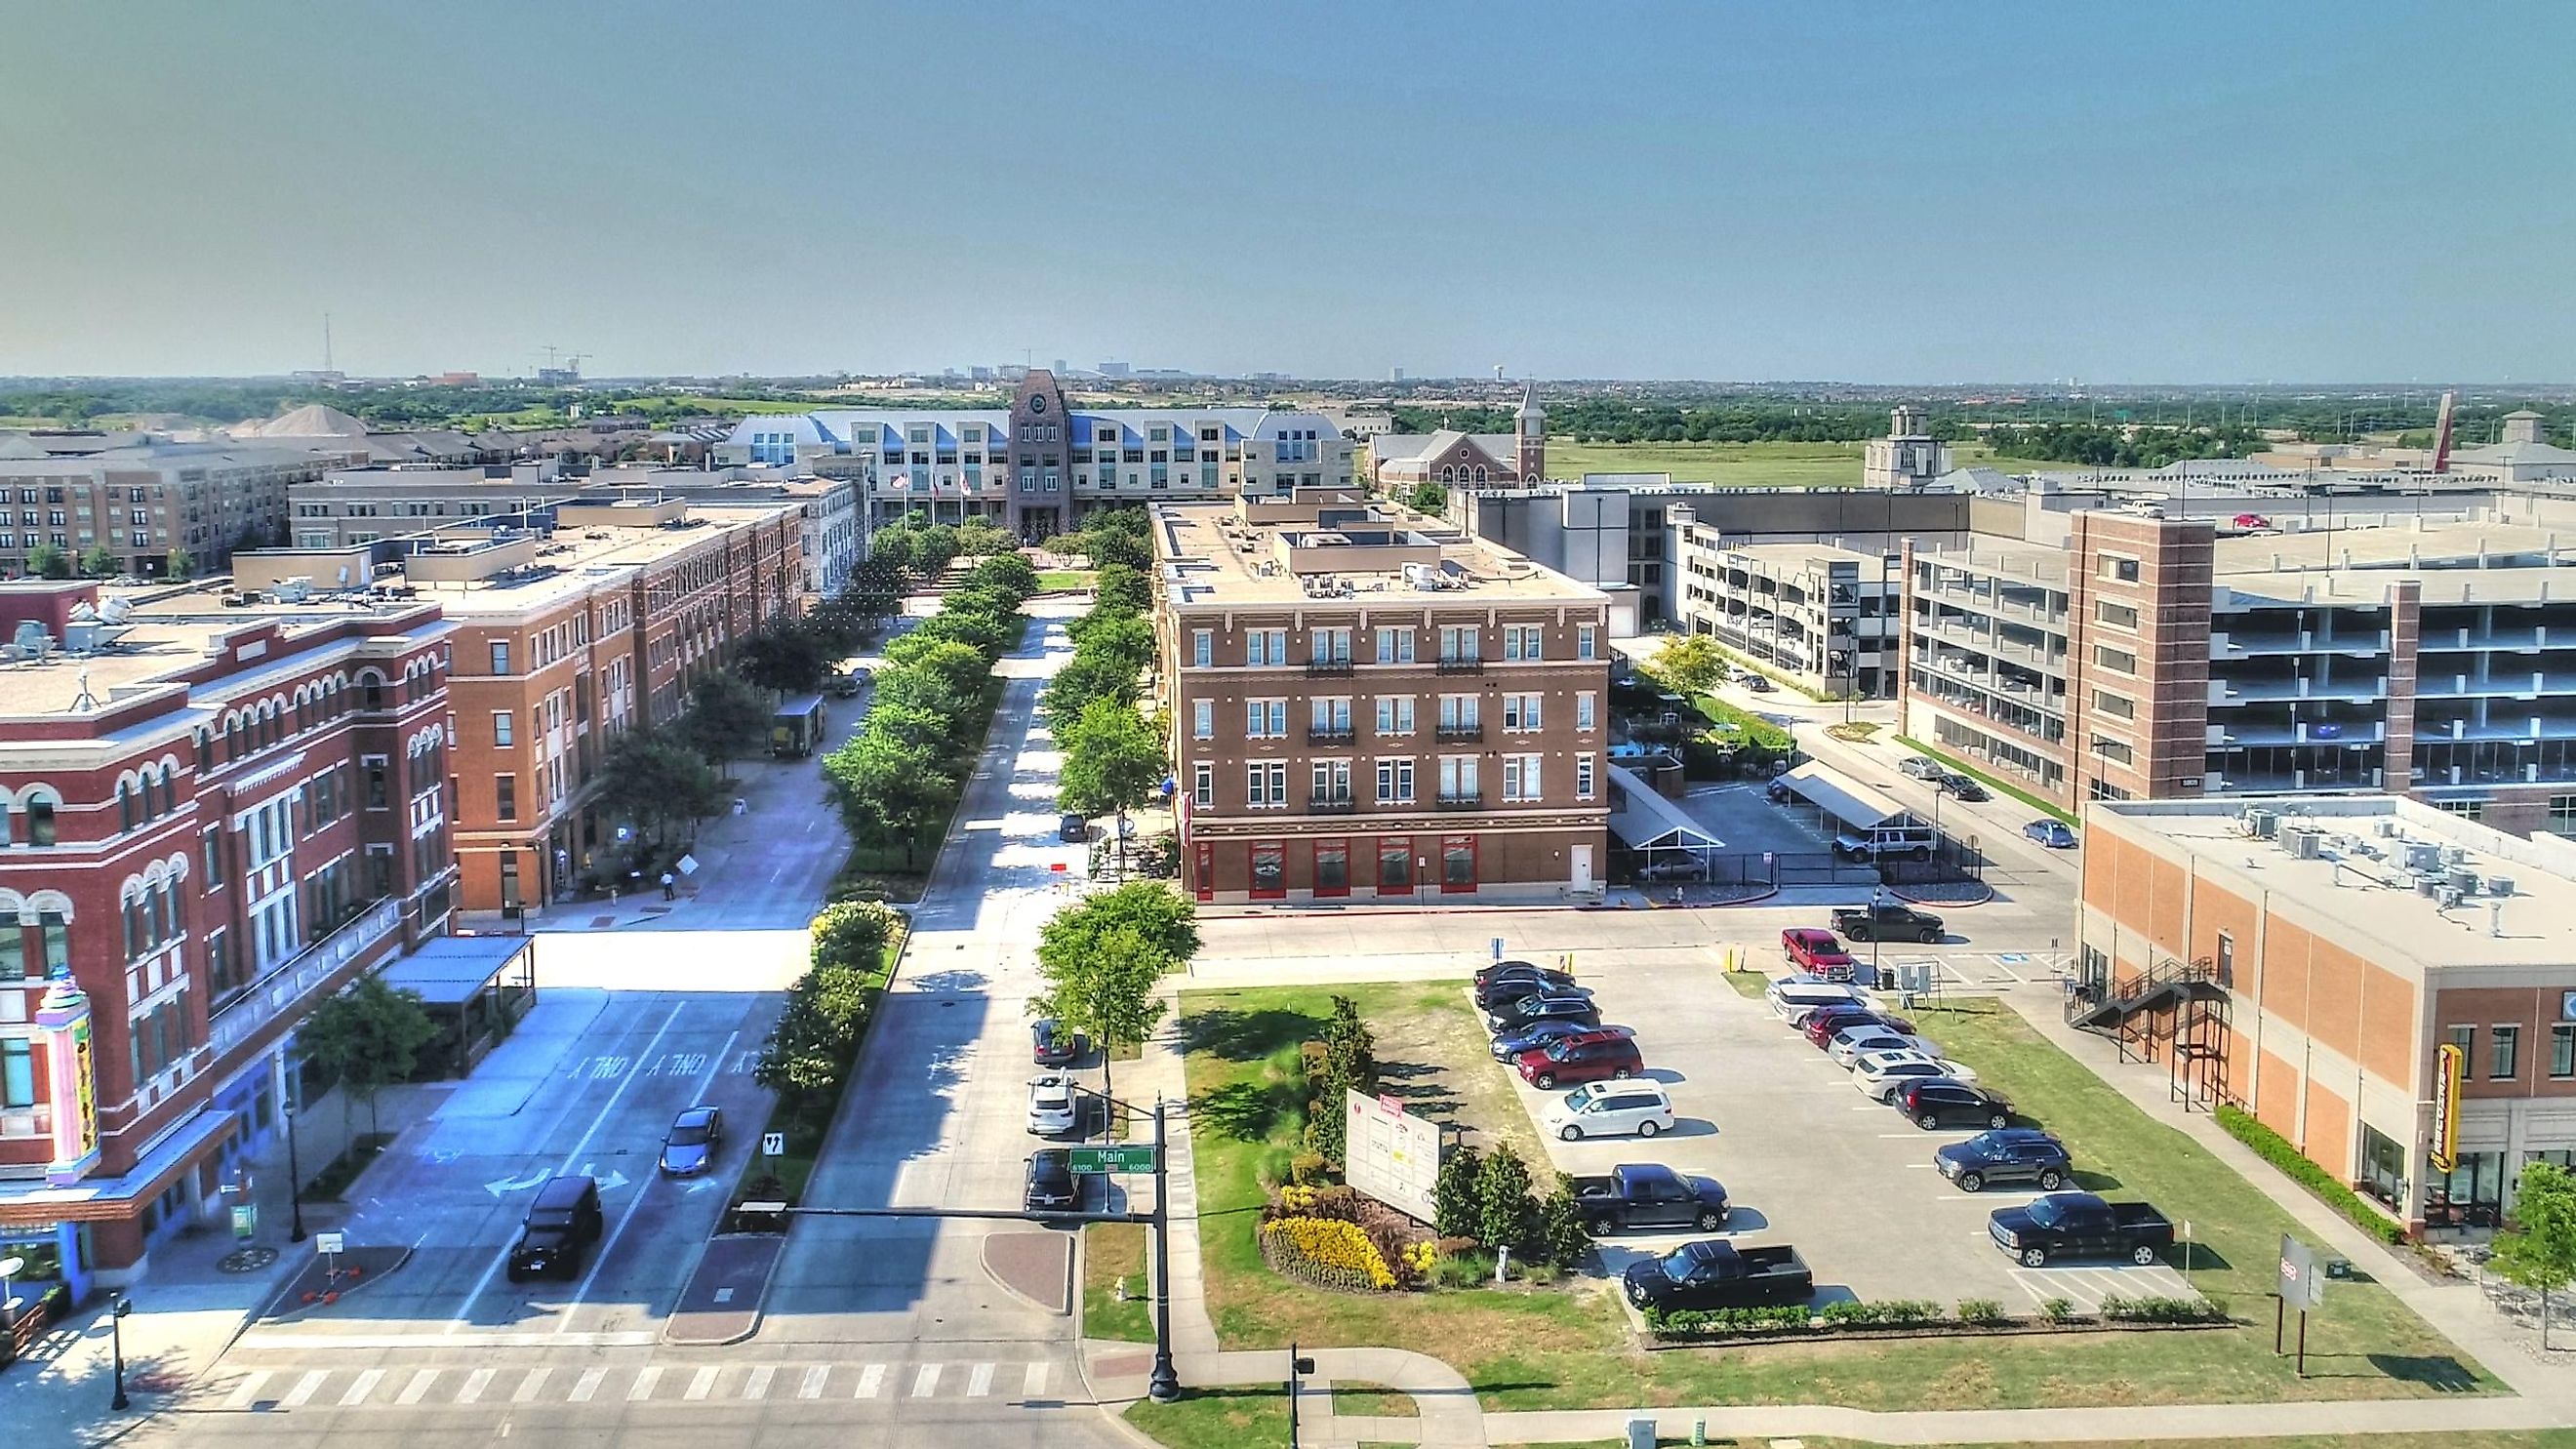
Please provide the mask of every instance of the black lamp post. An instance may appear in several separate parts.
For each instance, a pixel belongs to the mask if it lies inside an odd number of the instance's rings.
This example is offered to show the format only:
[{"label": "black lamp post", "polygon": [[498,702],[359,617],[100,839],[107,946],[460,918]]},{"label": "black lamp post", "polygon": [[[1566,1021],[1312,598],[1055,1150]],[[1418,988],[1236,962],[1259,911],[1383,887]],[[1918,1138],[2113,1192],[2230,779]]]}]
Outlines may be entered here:
[{"label": "black lamp post", "polygon": [[1309,1356],[1298,1356],[1297,1344],[1292,1341],[1290,1348],[1290,1374],[1287,1384],[1290,1442],[1290,1449],[1300,1449],[1299,1402],[1302,1376],[1315,1372],[1315,1360]]},{"label": "black lamp post", "polygon": [[113,1364],[113,1392],[111,1408],[117,1411],[126,1410],[130,1405],[125,1385],[124,1371],[125,1367],[121,1344],[121,1322],[132,1310],[130,1298],[119,1296],[112,1307],[111,1317]]},{"label": "black lamp post", "polygon": [[306,1240],[306,1232],[301,1219],[300,1204],[301,1183],[295,1123],[295,1109],[291,1103],[284,1106],[282,1110],[288,1133],[290,1162],[291,1242],[300,1243]]},{"label": "black lamp post", "polygon": [[1880,973],[1879,960],[1880,942],[1883,936],[1882,922],[1878,918],[1885,899],[1884,887],[1874,887],[1871,902],[1872,924],[1870,941],[1872,946],[1871,959],[1871,984],[1873,989],[1883,989],[1884,979]]}]

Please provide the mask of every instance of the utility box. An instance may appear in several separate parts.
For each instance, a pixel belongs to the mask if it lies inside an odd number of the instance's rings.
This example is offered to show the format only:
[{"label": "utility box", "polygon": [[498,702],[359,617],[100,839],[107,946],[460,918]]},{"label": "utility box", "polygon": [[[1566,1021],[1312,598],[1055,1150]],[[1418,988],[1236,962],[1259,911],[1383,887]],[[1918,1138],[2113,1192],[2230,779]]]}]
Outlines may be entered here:
[{"label": "utility box", "polygon": [[1651,1418],[1632,1418],[1627,1422],[1625,1442],[1629,1449],[1656,1449],[1658,1441],[1657,1422]]}]

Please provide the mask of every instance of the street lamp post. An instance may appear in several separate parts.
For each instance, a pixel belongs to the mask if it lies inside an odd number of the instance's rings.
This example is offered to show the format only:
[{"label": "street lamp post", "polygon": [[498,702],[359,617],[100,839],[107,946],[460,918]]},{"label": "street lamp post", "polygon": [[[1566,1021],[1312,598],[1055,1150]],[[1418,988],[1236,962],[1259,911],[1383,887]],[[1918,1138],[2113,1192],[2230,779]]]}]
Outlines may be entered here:
[{"label": "street lamp post", "polygon": [[296,1243],[304,1242],[307,1236],[301,1217],[300,1191],[301,1182],[295,1122],[296,1114],[294,1106],[289,1102],[282,1109],[289,1139],[291,1223],[290,1241]]},{"label": "street lamp post", "polygon": [[1871,902],[1871,984],[1873,989],[1883,988],[1884,979],[1880,971],[1879,959],[1880,945],[1883,935],[1879,916],[1885,897],[1884,887],[1874,887]]},{"label": "street lamp post", "polygon": [[1154,1113],[1154,1225],[1155,1349],[1148,1394],[1157,1402],[1168,1403],[1178,1400],[1180,1388],[1172,1351],[1168,1208],[1167,1143],[1165,1127],[1166,1105],[1158,1092]]},{"label": "street lamp post", "polygon": [[1290,1348],[1290,1373],[1287,1383],[1287,1392],[1289,1419],[1290,1449],[1300,1449],[1299,1400],[1302,1376],[1316,1371],[1314,1358],[1299,1356],[1296,1343],[1292,1341]]},{"label": "street lamp post", "polygon": [[113,1368],[113,1393],[110,1407],[117,1412],[125,1410],[131,1406],[125,1385],[125,1362],[122,1354],[121,1337],[121,1325],[123,1318],[131,1312],[132,1306],[130,1299],[120,1295],[115,1301],[111,1314]]}]

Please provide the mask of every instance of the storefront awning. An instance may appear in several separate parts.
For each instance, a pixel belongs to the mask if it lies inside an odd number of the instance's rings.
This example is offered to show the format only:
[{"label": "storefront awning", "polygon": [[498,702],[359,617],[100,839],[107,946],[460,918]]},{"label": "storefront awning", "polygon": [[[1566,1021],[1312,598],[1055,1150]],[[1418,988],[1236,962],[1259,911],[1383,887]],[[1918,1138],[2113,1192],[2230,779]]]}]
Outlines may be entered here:
[{"label": "storefront awning", "polygon": [[532,951],[532,939],[522,936],[437,936],[386,968],[381,974],[387,985],[417,992],[426,1006],[456,1006],[468,1002]]}]

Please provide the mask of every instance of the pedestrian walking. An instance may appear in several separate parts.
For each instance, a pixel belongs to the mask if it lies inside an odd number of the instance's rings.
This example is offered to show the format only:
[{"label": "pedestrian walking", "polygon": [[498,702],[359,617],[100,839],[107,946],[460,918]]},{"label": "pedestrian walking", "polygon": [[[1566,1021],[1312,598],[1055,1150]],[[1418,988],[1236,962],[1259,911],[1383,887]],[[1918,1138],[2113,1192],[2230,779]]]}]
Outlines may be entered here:
[{"label": "pedestrian walking", "polygon": [[660,880],[663,896],[666,901],[674,900],[676,895],[676,878],[672,872],[666,870],[661,876]]}]

